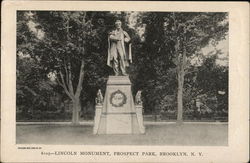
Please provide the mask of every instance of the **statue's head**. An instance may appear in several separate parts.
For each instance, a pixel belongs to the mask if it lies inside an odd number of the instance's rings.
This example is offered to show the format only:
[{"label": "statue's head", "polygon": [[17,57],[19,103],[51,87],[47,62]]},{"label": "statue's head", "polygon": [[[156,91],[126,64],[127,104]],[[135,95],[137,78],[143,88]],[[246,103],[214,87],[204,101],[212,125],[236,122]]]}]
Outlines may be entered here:
[{"label": "statue's head", "polygon": [[121,20],[116,20],[115,23],[115,27],[118,29],[120,29],[122,24]]}]

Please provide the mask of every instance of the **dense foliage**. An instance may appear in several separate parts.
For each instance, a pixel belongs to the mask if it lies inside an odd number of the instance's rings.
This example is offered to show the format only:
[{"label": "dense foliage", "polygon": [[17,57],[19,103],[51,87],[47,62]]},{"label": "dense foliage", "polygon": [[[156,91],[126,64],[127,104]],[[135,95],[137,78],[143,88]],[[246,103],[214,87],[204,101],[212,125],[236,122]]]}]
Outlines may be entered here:
[{"label": "dense foliage", "polygon": [[[212,44],[216,47],[218,43],[226,37],[228,29],[227,13],[172,13],[140,12],[136,14],[134,19],[135,23],[131,25],[131,12],[77,12],[41,11],[37,12],[19,11],[17,16],[17,107],[26,113],[30,110],[47,110],[45,108],[55,108],[65,111],[68,106],[73,114],[72,122],[78,122],[78,111],[83,118],[87,114],[94,114],[94,109],[96,92],[100,88],[104,94],[108,75],[112,74],[112,70],[106,65],[107,53],[107,39],[108,33],[114,26],[114,21],[118,18],[123,21],[123,27],[132,38],[133,63],[129,68],[130,78],[133,84],[133,95],[141,89],[145,114],[161,115],[163,119],[176,119],[179,112],[178,118],[190,119],[203,117],[211,118],[217,116],[227,117],[228,103],[228,66],[223,66],[216,63],[221,52],[217,50],[212,56],[201,53],[202,48]],[[196,101],[198,98],[202,104],[201,110],[197,111]],[[63,106],[53,103],[58,96]],[[198,64],[191,63],[196,58],[201,59]],[[145,32],[140,32],[141,28]]]}]

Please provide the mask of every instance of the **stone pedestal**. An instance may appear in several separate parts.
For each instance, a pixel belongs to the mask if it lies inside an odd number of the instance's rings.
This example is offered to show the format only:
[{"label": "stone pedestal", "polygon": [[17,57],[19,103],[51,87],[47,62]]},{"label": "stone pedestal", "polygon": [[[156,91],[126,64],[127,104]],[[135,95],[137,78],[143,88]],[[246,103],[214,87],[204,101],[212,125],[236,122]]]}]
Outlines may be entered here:
[{"label": "stone pedestal", "polygon": [[94,127],[93,133],[96,134],[141,134],[145,133],[145,129],[143,125],[142,107],[141,105],[137,106],[134,103],[133,97],[131,91],[131,83],[128,76],[110,76],[107,83],[107,86],[105,95],[104,100],[102,105],[97,105],[96,108]]}]

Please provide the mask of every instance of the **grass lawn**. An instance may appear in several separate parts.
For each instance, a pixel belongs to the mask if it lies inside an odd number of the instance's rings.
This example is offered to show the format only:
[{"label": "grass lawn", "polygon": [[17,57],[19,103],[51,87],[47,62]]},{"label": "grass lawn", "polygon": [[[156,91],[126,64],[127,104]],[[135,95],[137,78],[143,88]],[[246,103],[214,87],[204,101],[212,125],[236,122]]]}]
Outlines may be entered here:
[{"label": "grass lawn", "polygon": [[74,144],[81,145],[79,144],[90,145],[177,145],[200,146],[228,146],[228,124],[184,124],[180,125],[174,124],[153,124],[149,125],[146,125],[146,133],[143,135],[92,135],[93,125],[82,125],[78,126],[64,125],[17,125],[16,130],[16,144],[58,144],[63,145],[70,144]]}]

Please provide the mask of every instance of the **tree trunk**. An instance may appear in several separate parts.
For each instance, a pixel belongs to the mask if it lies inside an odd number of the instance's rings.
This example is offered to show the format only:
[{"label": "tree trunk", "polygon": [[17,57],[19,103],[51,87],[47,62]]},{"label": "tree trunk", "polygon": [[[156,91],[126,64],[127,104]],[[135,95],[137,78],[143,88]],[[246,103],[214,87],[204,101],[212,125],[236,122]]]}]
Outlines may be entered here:
[{"label": "tree trunk", "polygon": [[72,117],[72,124],[75,125],[79,124],[79,112],[81,109],[81,104],[79,100],[79,98],[74,100],[73,101]]},{"label": "tree trunk", "polygon": [[183,121],[183,84],[182,77],[184,75],[180,72],[178,72],[178,85],[177,100],[177,123],[182,123]]},{"label": "tree trunk", "polygon": [[179,61],[178,70],[177,74],[178,72],[178,84],[177,101],[177,123],[181,124],[183,121],[183,93],[184,79],[185,73],[186,59],[187,61],[186,54],[186,50],[184,49],[182,57],[180,55]]},{"label": "tree trunk", "polygon": [[73,106],[72,111],[72,124],[77,125],[75,124],[79,124],[79,113],[81,109],[80,95],[82,90],[82,86],[84,74],[84,62],[82,58],[81,62],[81,66],[80,69],[79,78],[76,90],[74,91],[73,85],[72,80],[73,82],[71,71],[71,63],[69,62],[65,63],[64,66],[65,73],[63,75],[62,71],[59,71],[59,73],[61,80],[57,79],[58,84],[62,86],[63,87],[65,92],[72,101]]}]

